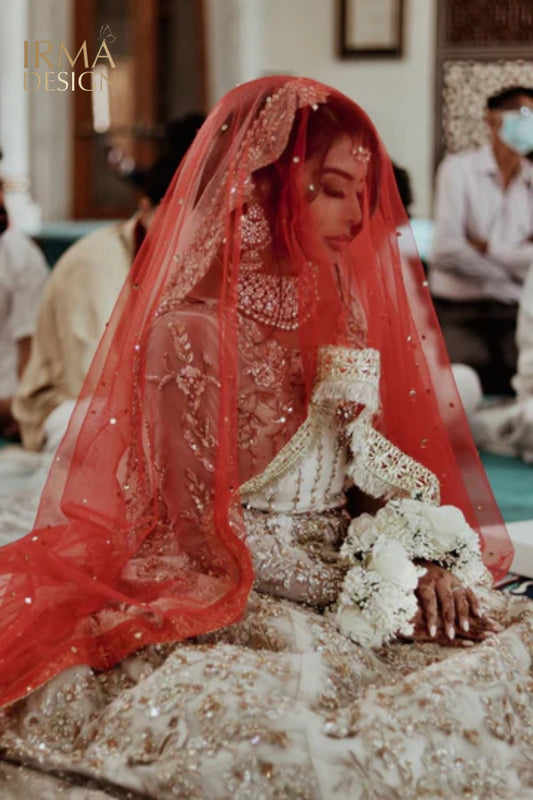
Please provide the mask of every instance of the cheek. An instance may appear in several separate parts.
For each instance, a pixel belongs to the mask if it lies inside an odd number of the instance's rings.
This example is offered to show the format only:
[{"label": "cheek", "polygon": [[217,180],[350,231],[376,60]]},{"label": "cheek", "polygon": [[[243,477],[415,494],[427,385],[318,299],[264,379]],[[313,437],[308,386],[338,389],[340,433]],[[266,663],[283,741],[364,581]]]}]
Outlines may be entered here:
[{"label": "cheek", "polygon": [[304,251],[309,259],[315,263],[329,263],[329,257],[324,248],[323,238],[328,235],[328,230],[327,209],[324,205],[322,197],[318,196],[311,202],[307,206],[305,215],[303,247]]},{"label": "cheek", "polygon": [[309,206],[309,218],[314,231],[318,233],[326,229],[331,218],[331,208],[327,198],[323,194],[319,194]]}]

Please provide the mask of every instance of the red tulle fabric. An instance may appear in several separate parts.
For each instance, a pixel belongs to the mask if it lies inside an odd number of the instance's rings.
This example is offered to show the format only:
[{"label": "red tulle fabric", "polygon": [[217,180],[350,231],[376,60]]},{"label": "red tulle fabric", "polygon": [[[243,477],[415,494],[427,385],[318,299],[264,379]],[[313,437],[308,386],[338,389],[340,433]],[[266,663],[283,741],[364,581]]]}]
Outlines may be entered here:
[{"label": "red tulle fabric", "polygon": [[[411,236],[387,156],[366,113],[338,92],[313,81],[276,76],[234,88],[212,111],[175,177],[124,286],[85,383],[65,437],[59,448],[42,496],[34,530],[23,539],[3,548],[0,564],[0,703],[19,698],[64,668],[81,662],[103,670],[148,643],[185,639],[229,624],[241,617],[254,579],[241,516],[238,486],[263,470],[304,420],[314,381],[318,349],[324,345],[376,348],[381,355],[381,409],[375,425],[398,447],[434,472],[441,484],[442,502],[459,506],[481,535],[486,563],[498,578],[507,571],[512,549],[471,437],[456,390],[420,262],[400,258],[399,239]],[[262,255],[262,270],[274,274],[280,263],[289,263],[298,288],[300,325],[293,331],[265,328],[263,340],[256,342],[258,360],[266,342],[291,343],[301,355],[301,381],[283,386],[264,377],[264,408],[282,391],[294,412],[291,424],[274,436],[248,436],[242,413],[251,356],[239,337],[238,289],[242,258],[241,218],[254,194],[266,186],[262,199],[273,232],[274,246]],[[342,123],[351,137],[371,153],[359,233],[334,264],[318,255],[309,213],[313,199],[302,187],[304,165],[320,150],[322,118],[326,138],[329,125]]]}]

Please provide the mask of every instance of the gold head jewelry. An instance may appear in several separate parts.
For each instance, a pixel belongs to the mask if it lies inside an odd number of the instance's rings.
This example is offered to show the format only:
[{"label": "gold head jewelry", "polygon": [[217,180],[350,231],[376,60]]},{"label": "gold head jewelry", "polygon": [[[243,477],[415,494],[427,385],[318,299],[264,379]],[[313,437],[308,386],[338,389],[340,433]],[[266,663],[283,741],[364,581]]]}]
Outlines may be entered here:
[{"label": "gold head jewelry", "polygon": [[358,161],[362,162],[366,164],[370,161],[371,157],[371,153],[369,149],[362,145],[358,145],[354,144],[352,148],[351,153],[354,159]]}]

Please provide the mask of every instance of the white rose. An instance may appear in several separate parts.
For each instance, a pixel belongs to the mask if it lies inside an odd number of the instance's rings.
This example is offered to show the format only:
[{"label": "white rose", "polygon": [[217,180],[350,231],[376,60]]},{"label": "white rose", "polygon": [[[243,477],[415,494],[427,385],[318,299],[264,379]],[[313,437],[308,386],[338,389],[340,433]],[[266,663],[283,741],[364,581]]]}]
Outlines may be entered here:
[{"label": "white rose", "polygon": [[375,518],[376,526],[379,533],[388,533],[389,535],[394,537],[402,531],[405,525],[404,519],[396,504],[391,502],[378,511]]},{"label": "white rose", "polygon": [[376,524],[374,517],[366,513],[364,513],[351,521],[348,531],[348,535],[349,541],[354,543],[358,550],[364,551],[368,549],[372,546],[378,535]]},{"label": "white rose", "polygon": [[353,641],[365,647],[380,647],[383,641],[383,637],[378,633],[360,610],[354,606],[350,605],[342,605],[338,607],[337,616],[337,621],[341,632]]},{"label": "white rose", "polygon": [[432,542],[438,551],[442,553],[449,552],[455,548],[457,544],[457,540],[462,537],[467,526],[464,516],[460,510],[454,506],[449,505],[437,507],[422,504],[419,513],[426,518],[430,525],[430,530],[429,535]]},{"label": "white rose", "polygon": [[375,518],[371,515],[367,513],[364,513],[353,519],[350,524],[349,529],[354,535],[358,537],[367,535],[375,537]]},{"label": "white rose", "polygon": [[367,568],[374,571],[383,579],[406,590],[414,590],[418,582],[418,572],[414,564],[410,561],[404,548],[398,541],[388,540],[382,535],[375,543],[368,563]]}]

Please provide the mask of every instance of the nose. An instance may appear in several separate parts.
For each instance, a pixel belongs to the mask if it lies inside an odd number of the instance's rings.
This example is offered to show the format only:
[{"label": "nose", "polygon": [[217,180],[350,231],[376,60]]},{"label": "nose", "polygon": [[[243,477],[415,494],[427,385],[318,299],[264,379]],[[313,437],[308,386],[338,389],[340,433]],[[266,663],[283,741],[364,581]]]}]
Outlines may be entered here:
[{"label": "nose", "polygon": [[359,225],[362,220],[362,212],[360,200],[357,195],[347,197],[346,212],[346,221],[350,227]]}]

